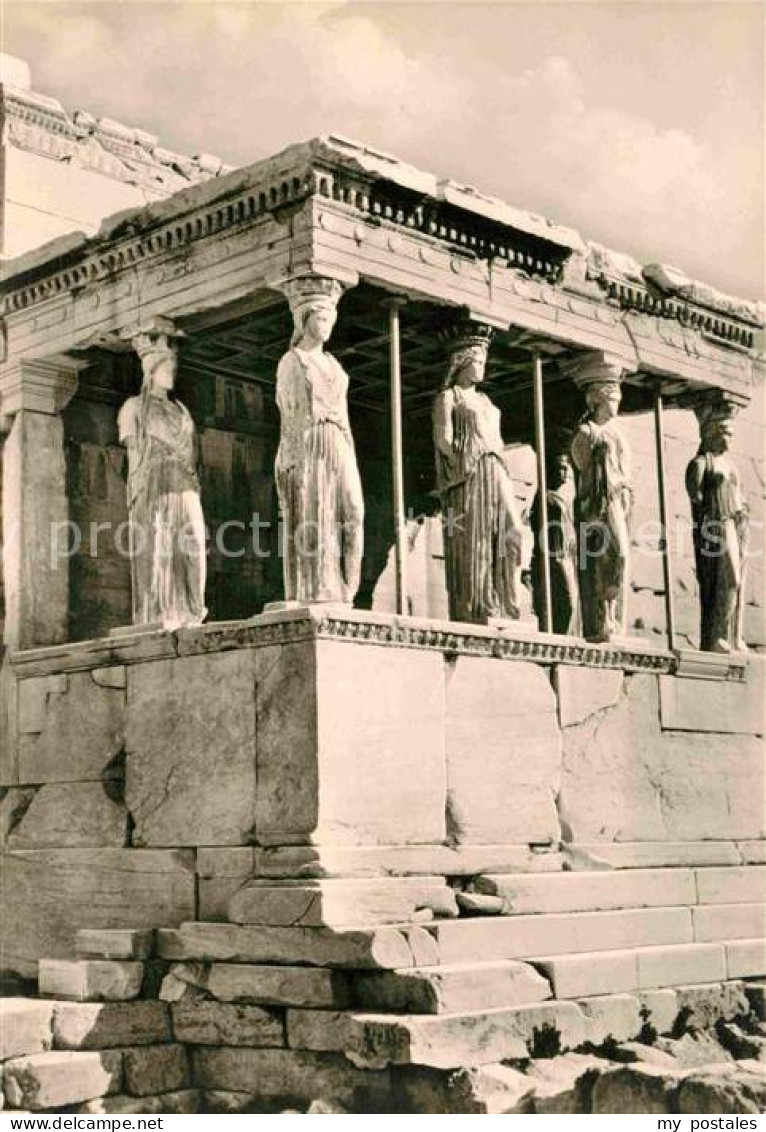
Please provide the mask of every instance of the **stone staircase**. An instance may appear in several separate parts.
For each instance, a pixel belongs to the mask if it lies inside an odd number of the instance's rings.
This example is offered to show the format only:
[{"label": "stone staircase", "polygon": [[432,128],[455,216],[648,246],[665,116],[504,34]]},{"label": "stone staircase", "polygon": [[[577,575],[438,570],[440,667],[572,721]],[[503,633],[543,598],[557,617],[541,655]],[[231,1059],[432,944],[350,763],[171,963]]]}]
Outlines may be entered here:
[{"label": "stone staircase", "polygon": [[[766,868],[759,865],[480,875],[447,885],[440,877],[248,883],[232,897],[229,922],[191,922],[173,930],[78,932],[75,959],[39,961],[39,999],[7,999],[3,1005],[3,1077],[6,1105],[28,1111],[163,1112],[207,1111],[508,1112],[721,1111],[722,1095],[741,1112],[766,1101],[763,1066],[766,1061],[766,908],[763,903]],[[708,1094],[719,1108],[684,1108]],[[691,1048],[715,1068],[690,1065]]]}]

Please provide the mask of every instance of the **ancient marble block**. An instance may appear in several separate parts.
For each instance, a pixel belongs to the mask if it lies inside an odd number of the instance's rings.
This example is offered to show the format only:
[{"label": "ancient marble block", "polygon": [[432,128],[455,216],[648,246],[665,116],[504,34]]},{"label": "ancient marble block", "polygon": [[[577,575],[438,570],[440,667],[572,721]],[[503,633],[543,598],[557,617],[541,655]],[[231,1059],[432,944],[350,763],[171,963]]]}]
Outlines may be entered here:
[{"label": "ancient marble block", "polygon": [[78,958],[131,959],[146,959],[151,955],[154,942],[154,934],[152,930],[120,929],[82,929],[75,934],[75,950]]},{"label": "ancient marble block", "polygon": [[258,783],[256,801],[256,824],[259,842],[275,844],[309,842],[352,845],[439,842],[444,838],[445,780],[444,757],[444,663],[439,653],[400,648],[382,649],[364,641],[319,640],[257,649]]},{"label": "ancient marble block", "polygon": [[7,852],[0,860],[4,915],[0,919],[0,949],[4,969],[35,978],[39,958],[65,958],[73,954],[76,931],[84,927],[98,928],[174,926],[195,916],[194,854],[186,850],[62,849]]},{"label": "ancient marble block", "polygon": [[47,996],[82,1001],[123,1001],[137,998],[140,993],[144,975],[144,964],[136,961],[91,959],[69,960],[42,958],[39,963],[39,985],[40,993]]},{"label": "ancient marble block", "polygon": [[20,784],[94,780],[102,777],[119,777],[121,772],[114,762],[121,749],[124,724],[125,688],[95,681],[91,671],[28,678],[18,682],[17,716],[18,722],[18,780]]},{"label": "ancient marble block", "polygon": [[139,1096],[157,1094],[184,1089],[189,1085],[189,1069],[187,1052],[184,1046],[179,1044],[167,1044],[153,1047],[144,1046],[123,1050],[124,1068],[124,1087],[128,1093]]},{"label": "ancient marble block", "polygon": [[56,1048],[96,1050],[126,1046],[145,1045],[153,1046],[171,1041],[170,1011],[164,1003],[145,1000],[123,1002],[56,1002],[52,1004],[53,1014],[53,1035]]},{"label": "ancient marble block", "polygon": [[52,1047],[52,1016],[53,1004],[30,998],[0,998],[0,1062],[22,1055],[42,1053]]},{"label": "ancient marble block", "polygon": [[562,727],[568,727],[581,722],[594,715],[614,706],[618,702],[623,690],[624,676],[620,669],[602,669],[569,665],[557,665],[553,671],[553,681],[557,696],[560,723]]},{"label": "ancient marble block", "polygon": [[242,1092],[252,1091],[255,1086],[260,1097],[284,1096],[311,1099],[328,1096],[341,1103],[362,1099],[379,1104],[390,1103],[388,1073],[358,1068],[342,1056],[328,1056],[297,1049],[255,1049],[224,1047],[201,1047],[192,1051],[193,1083],[200,1088]]},{"label": "ancient marble block", "polygon": [[193,1088],[178,1091],[164,1092],[157,1095],[138,1097],[126,1094],[110,1095],[93,1099],[84,1103],[74,1110],[79,1113],[94,1114],[166,1115],[185,1114],[196,1114],[199,1110],[199,1092]]},{"label": "ancient marble block", "polygon": [[76,1103],[120,1090],[122,1082],[122,1056],[118,1051],[95,1052],[78,1052],[63,1051],[32,1055],[11,1060],[4,1065],[4,1089],[8,1101],[15,1107],[39,1111]]},{"label": "ancient marble block", "polygon": [[[568,841],[579,842],[720,841],[763,837],[766,826],[766,811],[763,804],[765,750],[758,737],[745,735],[705,734],[703,743],[695,733],[661,730],[658,678],[649,674],[625,675],[625,692],[616,706],[563,731],[563,764],[559,805]],[[700,697],[706,695],[709,681],[697,681]]]},{"label": "ancient marble block", "polygon": [[764,733],[764,697],[762,665],[755,662],[749,664],[746,682],[724,681],[706,681],[702,695],[699,680],[677,676],[660,676],[659,681],[661,722],[663,729],[703,733],[707,732],[752,735]]},{"label": "ancient marble block", "polygon": [[126,802],[134,821],[133,844],[144,846],[240,845],[254,840],[255,779],[255,690],[253,652],[246,650],[182,657],[133,666],[129,671],[126,740]]},{"label": "ancient marble block", "polygon": [[103,847],[119,848],[126,845],[128,834],[128,813],[126,807],[114,797],[107,782],[59,782],[43,785],[35,794],[28,807],[7,838],[7,849],[78,848]]},{"label": "ancient marble block", "polygon": [[492,658],[460,657],[446,668],[446,733],[448,830],[453,840],[466,843],[526,843],[558,840],[561,832],[556,807],[561,771],[561,744],[555,697],[545,668],[529,663],[499,663]]},{"label": "ancient marble block", "polygon": [[234,1003],[198,999],[172,1004],[173,1031],[177,1041],[192,1045],[216,1046],[277,1047],[284,1045],[284,1026],[282,1018],[278,1013],[250,1003]]}]

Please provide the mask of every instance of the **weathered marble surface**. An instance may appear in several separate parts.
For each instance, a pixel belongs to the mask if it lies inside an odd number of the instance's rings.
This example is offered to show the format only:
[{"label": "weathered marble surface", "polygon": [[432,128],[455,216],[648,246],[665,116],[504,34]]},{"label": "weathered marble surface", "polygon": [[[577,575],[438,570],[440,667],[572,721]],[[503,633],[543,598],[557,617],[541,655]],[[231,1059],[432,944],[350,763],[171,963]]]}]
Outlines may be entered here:
[{"label": "weathered marble surface", "polygon": [[126,845],[128,836],[128,812],[124,804],[111,795],[110,780],[93,782],[77,783],[70,782],[46,784],[36,792],[23,816],[14,827],[7,840],[7,849],[24,849],[108,847],[119,848]]},{"label": "weathered marble surface", "polygon": [[0,862],[4,908],[14,913],[2,916],[0,944],[3,968],[30,977],[36,976],[38,957],[61,958],[72,955],[76,930],[85,927],[137,927],[174,926],[196,915],[193,853],[179,850],[100,849],[23,850],[4,854]]},{"label": "weathered marble surface", "polygon": [[258,781],[255,824],[261,844],[325,840],[334,844],[402,844],[444,840],[445,761],[443,660],[438,654],[406,649],[384,650],[331,641],[257,649]]},{"label": "weathered marble surface", "polygon": [[119,777],[122,772],[115,762],[122,749],[125,705],[124,668],[115,665],[108,680],[100,680],[97,671],[31,678],[18,683],[18,727],[19,735],[18,782],[22,784],[96,780],[105,777]]},{"label": "weathered marble surface", "polygon": [[[693,732],[661,730],[657,676],[625,676],[625,691],[617,706],[580,724],[564,729],[562,778],[559,804],[567,841],[679,841],[762,838],[766,833],[766,817],[763,806],[764,754],[762,742],[753,735],[706,734],[703,741]],[[736,700],[741,693],[737,687],[718,682],[715,693],[725,697],[729,690]],[[707,681],[697,681],[700,698],[707,692]]]},{"label": "weathered marble surface", "polygon": [[134,819],[133,844],[139,846],[239,845],[254,840],[255,801],[255,682],[253,652],[245,650],[138,665],[129,670],[126,745],[126,803]]},{"label": "weathered marble surface", "polygon": [[556,803],[561,771],[561,749],[555,697],[544,668],[523,662],[506,668],[489,659],[461,657],[447,666],[446,689],[446,743],[449,835],[456,841],[467,843],[527,843],[557,840],[560,834]]}]

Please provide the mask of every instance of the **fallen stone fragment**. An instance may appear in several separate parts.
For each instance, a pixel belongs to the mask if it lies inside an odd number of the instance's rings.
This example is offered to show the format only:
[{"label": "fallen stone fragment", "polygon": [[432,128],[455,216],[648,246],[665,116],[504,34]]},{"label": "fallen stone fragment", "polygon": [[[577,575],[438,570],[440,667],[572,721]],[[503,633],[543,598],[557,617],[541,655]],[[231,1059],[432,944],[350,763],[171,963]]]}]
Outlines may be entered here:
[{"label": "fallen stone fragment", "polygon": [[746,1033],[741,1026],[733,1022],[721,1022],[716,1028],[716,1034],[721,1045],[736,1059],[757,1059],[766,1058],[766,1038],[757,1034]]},{"label": "fallen stone fragment", "polygon": [[394,1089],[402,1111],[419,1114],[517,1114],[530,1111],[528,1103],[533,1086],[526,1076],[514,1068],[500,1064],[488,1064],[480,1067],[443,1071],[413,1067],[393,1071]]},{"label": "fallen stone fragment", "polygon": [[143,960],[151,955],[154,943],[154,931],[146,929],[81,929],[75,935],[75,951],[78,958],[126,959]]},{"label": "fallen stone fragment", "polygon": [[748,1012],[749,1006],[742,982],[718,983],[675,987],[679,1015],[678,1022],[685,1029],[690,1031],[711,1029],[720,1020],[728,1020]]},{"label": "fallen stone fragment", "polygon": [[13,1059],[3,1065],[3,1081],[5,1096],[11,1106],[39,1111],[77,1103],[99,1096],[118,1092],[122,1084],[122,1055],[115,1051],[102,1052],[49,1052]]},{"label": "fallen stone fragment", "polygon": [[722,1072],[711,1069],[698,1071],[688,1076],[681,1085],[678,1096],[678,1112],[682,1114],[732,1114],[747,1113],[762,1114],[766,1108],[766,1078],[763,1073],[755,1073],[733,1067]]},{"label": "fallen stone fragment", "polygon": [[457,904],[461,914],[468,915],[502,915],[504,910],[504,903],[502,898],[498,896],[476,892],[457,892],[456,897]]},{"label": "fallen stone fragment", "polygon": [[683,1077],[682,1072],[646,1065],[626,1066],[603,1073],[597,1080],[593,1088],[592,1108],[593,1114],[662,1114],[674,1112],[676,1096]]},{"label": "fallen stone fragment", "polygon": [[151,1096],[139,1097],[121,1094],[93,1099],[74,1109],[79,1113],[101,1114],[118,1113],[143,1115],[160,1114],[193,1114],[205,1110],[200,1103],[199,1090],[185,1089],[180,1091],[173,1091]]},{"label": "fallen stone fragment", "polygon": [[212,1114],[227,1114],[248,1113],[253,1111],[258,1099],[255,1093],[249,1092],[238,1092],[227,1090],[209,1090],[201,1093],[201,1111]]},{"label": "fallen stone fragment", "polygon": [[341,1105],[337,1102],[320,1098],[311,1102],[307,1110],[307,1114],[349,1114],[350,1110]]},{"label": "fallen stone fragment", "polygon": [[609,1061],[593,1055],[569,1053],[555,1057],[531,1060],[525,1075],[532,1088],[530,1111],[537,1114],[570,1114],[590,1112],[593,1086],[601,1073],[610,1069]]},{"label": "fallen stone fragment", "polygon": [[616,1062],[627,1063],[642,1063],[671,1069],[680,1068],[678,1061],[669,1053],[657,1047],[634,1041],[630,1041],[621,1043],[610,1049],[610,1058]]},{"label": "fallen stone fragment", "polygon": [[281,1046],[285,1044],[284,1023],[280,1013],[256,1005],[245,1003],[226,1003],[201,999],[175,1003],[172,1008],[173,1028],[176,1040],[183,1043],[199,1045],[243,1046],[262,1047]]},{"label": "fallen stone fragment", "polygon": [[170,1018],[168,1008],[162,1002],[138,1000],[126,1002],[89,1003],[71,1002],[57,1002],[53,1004],[53,1038],[57,1048],[73,1050],[103,1049],[134,1045],[156,1045],[171,1041]]},{"label": "fallen stone fragment", "polygon": [[96,960],[61,960],[41,959],[39,963],[39,988],[41,994],[80,1001],[127,1000],[136,998],[140,994],[144,975],[144,963],[133,961]]},{"label": "fallen stone fragment", "polygon": [[680,1038],[659,1037],[656,1042],[656,1048],[671,1055],[682,1068],[702,1067],[710,1064],[731,1061],[731,1055],[720,1045],[712,1031],[685,1033]]}]

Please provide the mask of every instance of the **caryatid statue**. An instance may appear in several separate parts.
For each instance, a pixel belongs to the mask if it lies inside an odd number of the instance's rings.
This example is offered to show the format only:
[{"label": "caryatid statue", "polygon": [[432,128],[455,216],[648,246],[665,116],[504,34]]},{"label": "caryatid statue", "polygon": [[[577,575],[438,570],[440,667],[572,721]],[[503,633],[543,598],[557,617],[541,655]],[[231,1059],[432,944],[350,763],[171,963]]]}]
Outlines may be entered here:
[{"label": "caryatid statue", "polygon": [[200,624],[205,618],[206,536],[196,464],[197,452],[195,428],[190,412],[173,394],[178,365],[176,341],[179,336],[171,324],[159,319],[151,327],[134,335],[131,341],[140,358],[143,371],[142,392],[123,403],[118,416],[118,433],[128,452],[128,493],[133,621],[137,625],[157,625],[167,629]]},{"label": "caryatid statue", "polygon": [[522,526],[513,483],[505,461],[499,409],[481,389],[492,331],[479,323],[457,327],[448,344],[449,361],[443,389],[435,399],[433,410],[433,431],[436,454],[437,483],[442,503],[446,575],[451,620],[486,623],[489,618],[519,619],[520,613]]},{"label": "caryatid statue", "polygon": [[598,357],[576,362],[571,369],[576,382],[584,391],[587,410],[575,430],[571,452],[576,481],[575,515],[578,535],[578,560],[583,631],[588,641],[605,642],[626,632],[630,558],[630,519],[632,508],[631,464],[629,447],[617,423],[621,394],[622,365]]},{"label": "caryatid statue", "polygon": [[691,503],[695,558],[701,610],[700,649],[704,651],[725,653],[746,648],[742,635],[748,516],[748,509],[742,493],[738,471],[728,455],[736,406],[724,399],[711,399],[699,404],[695,410],[699,423],[701,440],[697,454],[686,469],[686,487]]},{"label": "caryatid statue", "polygon": [[285,600],[290,602],[351,604],[359,588],[363,548],[364,501],[348,415],[347,396],[350,379],[338,361],[324,349],[335,324],[342,285],[334,280],[309,274],[281,285],[290,305],[295,327],[290,347],[278,363],[276,397],[281,422],[280,441],[276,461],[276,480],[283,525],[282,553]]},{"label": "caryatid statue", "polygon": [[532,560],[532,583],[535,609],[541,624],[545,603],[542,568],[543,539],[547,538],[551,599],[551,624],[553,633],[567,635],[580,635],[580,603],[577,573],[577,539],[574,514],[575,508],[575,490],[573,469],[568,451],[555,446],[546,462],[547,493],[546,491],[548,532],[541,531],[541,503],[539,489],[535,496],[530,513],[530,519],[535,538]]}]

